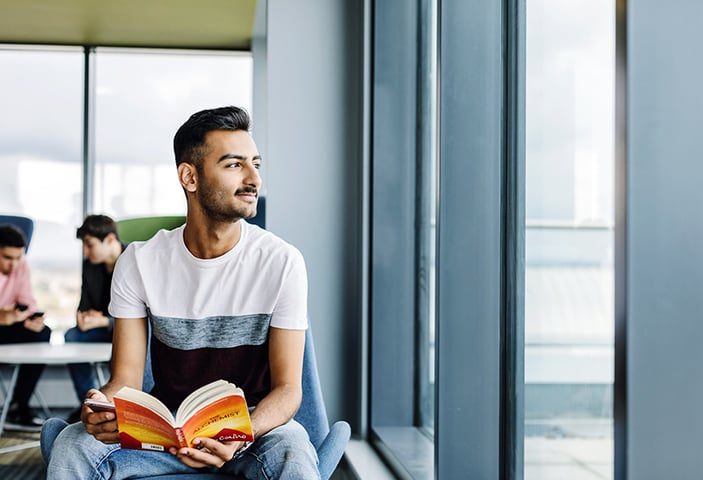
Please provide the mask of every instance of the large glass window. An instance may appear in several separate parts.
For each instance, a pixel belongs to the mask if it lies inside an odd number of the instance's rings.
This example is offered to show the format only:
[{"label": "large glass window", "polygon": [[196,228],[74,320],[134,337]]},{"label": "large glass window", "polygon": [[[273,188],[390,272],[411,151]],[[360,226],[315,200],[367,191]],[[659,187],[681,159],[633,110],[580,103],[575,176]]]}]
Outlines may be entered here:
[{"label": "large glass window", "polygon": [[[18,47],[5,46],[0,49],[0,95],[2,111],[0,115],[0,214],[24,215],[34,219],[35,229],[28,255],[35,294],[41,308],[47,311],[47,323],[56,331],[55,341],[61,341],[63,331],[75,324],[75,311],[79,300],[81,276],[81,245],[74,235],[83,218],[83,119],[85,54],[82,48]],[[95,152],[93,185],[92,212],[108,214],[116,219],[135,216],[185,213],[185,199],[177,180],[172,148],[173,134],[188,116],[198,110],[225,105],[243,106],[251,113],[252,95],[252,59],[249,53],[98,49],[95,60]]]},{"label": "large glass window", "polygon": [[525,391],[525,479],[578,478],[607,479],[613,477],[613,292],[614,156],[615,6],[612,0],[527,0],[526,145]]},{"label": "large glass window", "polygon": [[119,219],[134,216],[168,214],[185,214],[185,198],[177,179],[172,146],[173,136],[180,125],[195,111],[225,105],[244,106],[251,114],[252,92],[252,59],[250,54],[169,52],[163,51],[98,49],[96,60],[96,166],[93,210]]},{"label": "large glass window", "polygon": [[40,308],[47,310],[46,322],[51,328],[73,323],[80,290],[80,245],[75,238],[75,230],[82,217],[82,88],[83,57],[81,48],[43,49],[1,47],[0,52],[0,146],[0,213],[27,216],[34,220],[35,227],[27,258],[31,268],[33,289]]}]

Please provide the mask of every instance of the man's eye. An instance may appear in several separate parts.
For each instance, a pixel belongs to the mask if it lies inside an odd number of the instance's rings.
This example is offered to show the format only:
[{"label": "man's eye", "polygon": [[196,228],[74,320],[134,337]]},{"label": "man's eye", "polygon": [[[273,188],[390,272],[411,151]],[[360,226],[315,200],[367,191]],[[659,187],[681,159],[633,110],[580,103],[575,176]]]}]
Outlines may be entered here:
[{"label": "man's eye", "polygon": [[233,162],[235,163],[230,163],[226,165],[226,168],[239,167],[240,165],[240,163],[238,162]]},{"label": "man's eye", "polygon": [[260,169],[261,165],[262,164],[254,164],[254,166],[257,170]]}]

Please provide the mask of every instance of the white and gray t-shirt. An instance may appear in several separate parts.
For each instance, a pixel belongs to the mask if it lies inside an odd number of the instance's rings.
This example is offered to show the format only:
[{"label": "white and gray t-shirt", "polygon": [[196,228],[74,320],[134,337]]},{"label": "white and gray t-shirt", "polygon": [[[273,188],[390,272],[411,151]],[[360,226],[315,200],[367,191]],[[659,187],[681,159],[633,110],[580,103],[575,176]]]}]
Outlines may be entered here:
[{"label": "white and gray t-shirt", "polygon": [[268,327],[303,330],[307,328],[307,276],[303,257],[297,249],[266,230],[241,220],[241,237],[236,246],[222,256],[212,259],[200,259],[193,256],[183,242],[184,226],[170,231],[161,230],[148,242],[133,242],[118,259],[113,276],[109,313],[116,318],[148,318],[152,328],[151,359],[155,383],[152,393],[170,408],[175,408],[193,390],[212,381],[222,378],[242,388],[250,405],[256,405],[270,390],[270,377],[268,357]]}]

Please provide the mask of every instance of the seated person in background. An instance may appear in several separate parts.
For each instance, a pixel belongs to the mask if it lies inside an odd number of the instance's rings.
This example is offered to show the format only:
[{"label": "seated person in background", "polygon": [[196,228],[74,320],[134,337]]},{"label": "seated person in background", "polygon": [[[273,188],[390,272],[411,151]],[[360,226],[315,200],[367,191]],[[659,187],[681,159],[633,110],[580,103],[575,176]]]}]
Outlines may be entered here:
[{"label": "seated person in background", "polygon": [[[65,342],[112,342],[113,318],[109,316],[108,307],[110,300],[110,289],[113,271],[118,258],[125,246],[120,242],[116,224],[110,217],[103,215],[89,215],[77,230],[76,237],[83,241],[83,250],[84,260],[82,270],[82,285],[81,296],[76,316],[77,326],[68,330],[65,335]],[[79,401],[85,400],[87,391],[98,386],[91,367],[87,364],[70,364],[69,368],[75,390]],[[81,409],[80,405],[68,418],[69,423],[77,422],[80,418]]]},{"label": "seated person in background", "polygon": [[171,449],[170,454],[119,448],[117,425],[113,412],[95,412],[84,405],[80,423],[69,425],[55,438],[46,477],[53,480],[84,478],[116,479],[196,472],[203,468],[250,479],[320,479],[317,455],[305,429],[293,419],[302,399],[302,366],[307,320],[307,276],[303,257],[297,249],[271,233],[243,220],[254,217],[262,179],[258,174],[261,159],[249,131],[249,118],[246,112],[233,106],[197,112],[175,134],[174,147],[178,176],[187,198],[186,226],[158,233],[149,241],[132,243],[117,262],[112,286],[110,311],[115,317],[111,379],[106,385],[87,394],[95,400],[110,400],[122,386],[141,388],[149,335],[148,321],[151,325],[151,356],[155,385],[151,393],[174,410],[190,392],[214,380],[224,379],[242,387],[252,411],[253,444],[198,437],[195,448]]},{"label": "seated person in background", "polygon": [[[27,242],[23,232],[11,225],[0,226],[0,344],[36,342],[49,342],[51,330],[45,326],[43,316],[30,318],[37,309],[36,302],[32,292],[29,267],[24,257],[24,252]],[[34,416],[28,404],[45,365],[24,365],[20,368],[16,385],[5,425],[7,429],[38,431],[44,421]]]}]

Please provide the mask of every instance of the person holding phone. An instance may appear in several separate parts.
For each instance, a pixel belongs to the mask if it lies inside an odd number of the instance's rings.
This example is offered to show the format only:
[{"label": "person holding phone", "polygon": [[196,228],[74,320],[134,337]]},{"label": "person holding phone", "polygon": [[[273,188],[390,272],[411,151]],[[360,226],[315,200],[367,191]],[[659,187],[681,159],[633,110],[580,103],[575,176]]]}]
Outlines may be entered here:
[{"label": "person holding phone", "polygon": [[[9,225],[2,225],[0,229],[0,344],[39,342],[49,342],[51,331],[44,323],[43,312],[38,312],[30,281],[29,267],[24,257],[24,253],[27,242],[21,230]],[[6,428],[24,431],[40,431],[43,420],[35,415],[29,406],[29,401],[44,368],[44,365],[22,365],[19,371],[17,382],[6,422]]]},{"label": "person holding phone", "polygon": [[[114,319],[108,314],[108,306],[110,302],[110,289],[113,271],[118,258],[124,249],[124,245],[120,241],[116,224],[112,218],[104,215],[89,215],[77,230],[76,237],[82,241],[84,260],[82,270],[82,283],[81,296],[76,315],[76,326],[66,331],[65,338],[66,343],[77,342],[93,343],[112,341],[113,325]],[[69,364],[69,369],[77,397],[82,402],[90,389],[99,387],[90,364]],[[69,415],[68,420],[71,424],[80,420],[81,407],[79,406]]]}]

